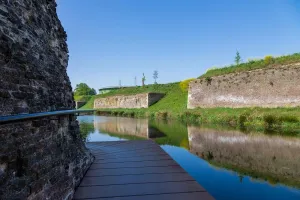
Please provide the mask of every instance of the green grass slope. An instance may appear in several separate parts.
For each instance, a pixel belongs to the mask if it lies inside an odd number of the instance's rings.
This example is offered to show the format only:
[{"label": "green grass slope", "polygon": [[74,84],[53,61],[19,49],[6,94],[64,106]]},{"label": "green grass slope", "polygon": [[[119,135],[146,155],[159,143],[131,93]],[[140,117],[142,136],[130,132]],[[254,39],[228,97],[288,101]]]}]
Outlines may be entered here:
[{"label": "green grass slope", "polygon": [[[169,83],[171,84],[166,84],[148,85],[143,87],[125,88],[113,91],[105,94],[95,95],[88,101],[86,105],[80,109],[92,109],[95,98],[101,98],[110,96],[121,95],[132,95],[141,93],[152,92],[165,93],[165,97],[158,102],[147,109],[122,109],[125,110],[134,110],[135,112],[139,112],[143,113],[147,112],[148,114],[152,113],[161,112],[168,112],[174,114],[186,111],[187,99],[187,92],[183,92],[180,88],[178,83]],[[109,109],[112,110],[123,110],[121,109]]]},{"label": "green grass slope", "polygon": [[279,66],[291,64],[295,63],[300,62],[300,53],[295,53],[295,54],[277,57],[266,56],[264,59],[256,60],[251,60],[247,62],[239,64],[240,65],[232,65],[221,68],[220,68],[209,70],[204,74],[199,77],[200,78],[217,76],[232,73],[247,71],[258,69],[267,68],[274,68]]}]

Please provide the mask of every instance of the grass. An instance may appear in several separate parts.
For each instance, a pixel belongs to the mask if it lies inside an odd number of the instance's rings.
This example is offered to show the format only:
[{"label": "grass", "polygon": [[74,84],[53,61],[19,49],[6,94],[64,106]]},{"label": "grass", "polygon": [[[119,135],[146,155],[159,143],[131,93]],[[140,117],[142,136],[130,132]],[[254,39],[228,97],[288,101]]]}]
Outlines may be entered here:
[{"label": "grass", "polygon": [[142,93],[150,92],[154,92],[165,93],[165,97],[158,102],[147,109],[108,109],[113,110],[123,111],[127,113],[132,112],[139,114],[142,116],[147,112],[148,114],[152,113],[153,114],[160,112],[168,112],[174,114],[182,112],[186,109],[187,101],[187,92],[183,92],[180,88],[178,83],[169,83],[171,84],[166,84],[148,85],[144,87],[126,88],[117,90],[104,94],[97,95],[92,97],[82,109],[92,109],[94,100],[96,98],[118,95],[132,95]]},{"label": "grass", "polygon": [[221,68],[213,69],[209,70],[204,74],[199,77],[200,78],[210,77],[222,75],[232,73],[247,71],[258,69],[267,68],[272,68],[284,65],[300,62],[300,53],[295,53],[295,54],[277,57],[271,58],[273,57],[268,56],[267,55],[265,59],[255,60],[250,60],[249,62],[238,64],[240,65],[232,65]]},{"label": "grass", "polygon": [[74,95],[74,100],[77,101],[88,101],[94,96],[90,95],[86,95],[78,96]]},{"label": "grass", "polygon": [[131,95],[146,92],[161,92],[167,94],[160,101],[148,108],[140,109],[99,109],[97,113],[103,115],[107,114],[116,116],[139,117],[146,117],[160,119],[174,119],[183,121],[187,123],[212,124],[238,129],[246,132],[249,131],[262,131],[269,134],[295,135],[300,136],[300,107],[292,108],[262,108],[258,107],[248,108],[207,108],[187,109],[187,92],[181,90],[179,83],[172,83],[168,84],[149,85],[144,87],[126,88],[91,97],[87,104],[80,109],[93,109],[93,102],[95,98],[104,97],[115,95]]}]

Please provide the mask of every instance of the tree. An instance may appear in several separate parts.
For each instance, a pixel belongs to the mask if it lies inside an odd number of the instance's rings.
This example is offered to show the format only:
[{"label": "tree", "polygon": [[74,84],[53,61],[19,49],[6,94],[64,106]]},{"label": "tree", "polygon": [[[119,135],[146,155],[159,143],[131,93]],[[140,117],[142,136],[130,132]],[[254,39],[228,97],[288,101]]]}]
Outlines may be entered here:
[{"label": "tree", "polygon": [[158,71],[156,69],[153,74],[153,77],[155,81],[154,80],[154,84],[157,84],[157,81],[156,81],[158,77]]},{"label": "tree", "polygon": [[235,61],[236,65],[239,65],[241,60],[241,58],[239,52],[238,51],[236,52]]},{"label": "tree", "polygon": [[142,85],[143,87],[145,84],[146,79],[144,74],[143,72]]},{"label": "tree", "polygon": [[96,90],[94,88],[90,88],[86,83],[79,83],[81,84],[77,84],[75,89],[74,91],[74,95],[77,96],[91,95],[95,95],[96,94]]}]

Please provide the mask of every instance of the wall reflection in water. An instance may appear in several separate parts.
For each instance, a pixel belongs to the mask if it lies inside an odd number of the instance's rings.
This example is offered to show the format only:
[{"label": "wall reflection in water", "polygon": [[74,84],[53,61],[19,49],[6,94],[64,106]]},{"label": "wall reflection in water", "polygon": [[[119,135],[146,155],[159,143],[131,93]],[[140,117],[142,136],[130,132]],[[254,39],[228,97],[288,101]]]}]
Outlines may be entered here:
[{"label": "wall reflection in water", "polygon": [[277,136],[273,136],[262,134],[246,134],[236,131],[217,130],[193,126],[189,126],[188,131],[190,151],[214,165],[227,168],[259,178],[267,180],[271,183],[275,183],[279,182],[295,186],[300,187],[300,139],[296,138]]},{"label": "wall reflection in water", "polygon": [[165,134],[149,124],[149,120],[147,119],[128,118],[122,117],[106,117],[106,120],[102,122],[96,121],[94,121],[94,127],[100,131],[101,132],[106,132],[112,134],[123,135],[127,135],[139,137],[144,138],[152,138],[163,137],[164,135]]}]

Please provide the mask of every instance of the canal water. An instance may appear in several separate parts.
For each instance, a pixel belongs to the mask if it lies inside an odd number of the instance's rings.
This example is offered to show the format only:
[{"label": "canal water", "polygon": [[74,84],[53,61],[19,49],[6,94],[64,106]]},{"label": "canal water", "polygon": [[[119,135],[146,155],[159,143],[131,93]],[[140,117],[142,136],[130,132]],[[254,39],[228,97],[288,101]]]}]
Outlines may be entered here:
[{"label": "canal water", "polygon": [[87,141],[105,141],[128,140],[150,139],[155,141],[195,179],[200,184],[213,196],[218,200],[226,199],[235,200],[245,199],[246,200],[270,199],[275,200],[300,200],[300,137],[288,137],[258,133],[244,133],[234,130],[191,125],[187,125],[177,121],[153,121],[146,119],[141,119],[118,117],[92,116],[79,116],[78,119],[80,123],[81,134],[85,137]]}]

